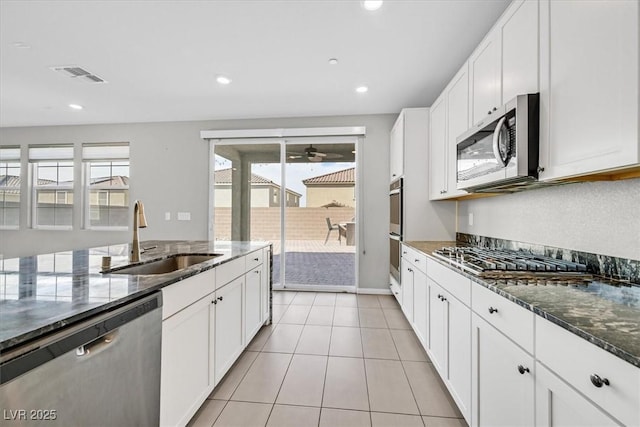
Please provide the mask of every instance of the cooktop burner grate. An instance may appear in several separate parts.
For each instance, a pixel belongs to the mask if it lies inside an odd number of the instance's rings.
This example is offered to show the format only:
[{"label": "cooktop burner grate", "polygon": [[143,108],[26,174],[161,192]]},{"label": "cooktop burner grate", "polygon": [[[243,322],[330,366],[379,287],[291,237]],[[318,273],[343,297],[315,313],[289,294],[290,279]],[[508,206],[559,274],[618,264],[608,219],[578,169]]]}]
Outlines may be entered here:
[{"label": "cooktop burner grate", "polygon": [[466,271],[479,276],[496,278],[507,273],[511,275],[516,274],[533,274],[538,277],[542,274],[549,276],[555,275],[584,277],[587,270],[586,265],[534,254],[522,251],[514,251],[472,247],[445,247],[433,252],[434,256],[459,267]]}]

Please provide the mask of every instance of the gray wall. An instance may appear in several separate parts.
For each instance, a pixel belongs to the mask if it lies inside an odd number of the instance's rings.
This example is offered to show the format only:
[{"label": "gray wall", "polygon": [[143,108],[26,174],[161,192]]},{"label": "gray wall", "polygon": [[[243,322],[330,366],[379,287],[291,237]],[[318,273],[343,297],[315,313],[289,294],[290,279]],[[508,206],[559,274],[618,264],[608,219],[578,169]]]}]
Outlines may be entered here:
[{"label": "gray wall", "polygon": [[[363,209],[366,214],[364,226],[365,255],[361,255],[359,269],[361,287],[388,289],[388,208],[389,132],[397,115],[367,115],[358,116],[178,122],[73,126],[56,126],[0,129],[0,145],[24,145],[40,143],[74,143],[78,154],[82,143],[130,141],[131,177],[131,200],[141,199],[144,203],[149,227],[140,231],[140,239],[207,239],[209,144],[200,138],[200,131],[208,129],[237,129],[295,127],[348,126],[366,126],[365,150],[362,164],[365,195]],[[23,207],[21,229],[17,231],[0,230],[0,252],[6,258],[24,255],[127,242],[131,237],[129,231],[115,232],[81,230],[80,208],[75,211],[73,231],[49,231],[28,229],[25,216],[27,194],[23,193]],[[176,212],[191,212],[191,221],[176,221]],[[164,221],[164,212],[172,212],[172,221]],[[76,200],[80,200],[81,189],[76,189]]]},{"label": "gray wall", "polygon": [[[458,212],[458,231],[473,234],[520,241],[632,259],[640,259],[640,178],[622,181],[604,182],[587,182],[527,191],[514,194],[460,202]],[[473,212],[473,225],[469,227],[468,214]]]}]

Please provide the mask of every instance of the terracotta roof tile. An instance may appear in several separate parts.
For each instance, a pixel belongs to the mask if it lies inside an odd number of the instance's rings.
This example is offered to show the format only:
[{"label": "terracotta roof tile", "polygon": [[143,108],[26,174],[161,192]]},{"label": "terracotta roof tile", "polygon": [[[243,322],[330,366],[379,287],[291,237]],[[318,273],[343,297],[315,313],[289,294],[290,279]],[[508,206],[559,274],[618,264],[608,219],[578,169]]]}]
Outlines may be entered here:
[{"label": "terracotta roof tile", "polygon": [[355,167],[347,169],[326,174],[310,178],[303,180],[304,185],[323,184],[355,184]]}]

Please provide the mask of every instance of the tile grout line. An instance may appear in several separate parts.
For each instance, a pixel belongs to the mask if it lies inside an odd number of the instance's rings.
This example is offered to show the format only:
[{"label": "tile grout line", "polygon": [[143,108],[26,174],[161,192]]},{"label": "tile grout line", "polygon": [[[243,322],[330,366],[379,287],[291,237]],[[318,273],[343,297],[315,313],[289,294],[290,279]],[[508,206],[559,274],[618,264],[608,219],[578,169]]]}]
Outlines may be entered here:
[{"label": "tile grout line", "polygon": [[[366,362],[364,350],[364,345],[362,337],[362,327],[358,327],[359,330],[361,342],[362,356],[363,354],[362,360],[364,371],[365,384],[367,395],[368,408],[370,425],[373,425],[372,416],[372,408],[368,384],[368,379],[367,375]],[[359,301],[356,299],[358,314],[358,319],[360,314],[359,309]]]}]

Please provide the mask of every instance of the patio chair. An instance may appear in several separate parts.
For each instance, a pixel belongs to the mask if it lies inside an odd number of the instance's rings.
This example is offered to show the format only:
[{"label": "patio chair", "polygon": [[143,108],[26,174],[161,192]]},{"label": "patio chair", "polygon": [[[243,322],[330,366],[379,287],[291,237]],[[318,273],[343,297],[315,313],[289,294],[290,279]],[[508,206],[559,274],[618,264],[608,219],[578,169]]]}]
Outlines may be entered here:
[{"label": "patio chair", "polygon": [[338,239],[341,245],[341,235],[340,231],[339,226],[338,224],[332,224],[330,218],[326,216],[326,219],[328,230],[325,240],[324,244],[326,245],[327,242],[329,238],[331,231],[336,230],[338,231]]}]

